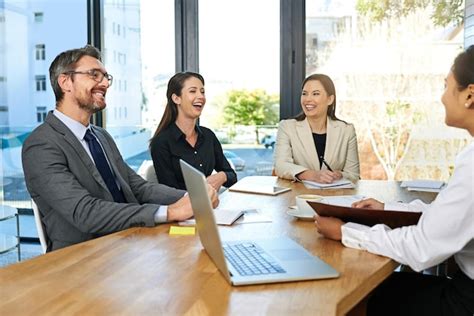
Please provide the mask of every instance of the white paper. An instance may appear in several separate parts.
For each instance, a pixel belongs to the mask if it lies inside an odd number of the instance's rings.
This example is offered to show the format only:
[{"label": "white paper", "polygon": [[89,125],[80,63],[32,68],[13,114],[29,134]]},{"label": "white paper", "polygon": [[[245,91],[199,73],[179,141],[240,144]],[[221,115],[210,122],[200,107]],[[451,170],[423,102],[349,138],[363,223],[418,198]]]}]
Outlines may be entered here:
[{"label": "white paper", "polygon": [[321,183],[313,181],[305,180],[302,181],[306,188],[311,189],[336,189],[353,188],[355,187],[353,183],[350,181],[346,179],[341,179],[332,183],[326,184],[328,183]]},{"label": "white paper", "polygon": [[[243,209],[220,209],[218,208],[214,210],[215,220],[216,220],[216,224],[221,225],[232,225],[238,218],[242,216],[242,214],[245,214],[247,210]],[[195,226],[196,222],[194,218],[179,222],[180,227],[181,226]]]},{"label": "white paper", "polygon": [[347,207],[351,207],[352,204],[365,198],[364,196],[360,195],[346,195],[342,196],[328,196],[323,198],[321,202],[326,204],[340,206]]},{"label": "white paper", "polygon": [[236,221],[236,224],[259,223],[266,222],[272,222],[272,218],[264,214],[259,210],[255,209],[250,209],[245,211],[244,210],[244,215]]}]

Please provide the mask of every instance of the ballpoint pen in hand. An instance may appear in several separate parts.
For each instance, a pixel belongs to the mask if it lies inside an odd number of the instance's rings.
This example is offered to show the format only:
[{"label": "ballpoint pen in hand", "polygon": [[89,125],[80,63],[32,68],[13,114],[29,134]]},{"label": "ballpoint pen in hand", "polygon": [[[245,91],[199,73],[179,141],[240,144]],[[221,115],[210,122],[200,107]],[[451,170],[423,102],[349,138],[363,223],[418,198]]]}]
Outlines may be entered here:
[{"label": "ballpoint pen in hand", "polygon": [[320,157],[320,158],[323,164],[327,167],[329,171],[333,172],[333,171],[329,165],[325,160],[323,156]]}]

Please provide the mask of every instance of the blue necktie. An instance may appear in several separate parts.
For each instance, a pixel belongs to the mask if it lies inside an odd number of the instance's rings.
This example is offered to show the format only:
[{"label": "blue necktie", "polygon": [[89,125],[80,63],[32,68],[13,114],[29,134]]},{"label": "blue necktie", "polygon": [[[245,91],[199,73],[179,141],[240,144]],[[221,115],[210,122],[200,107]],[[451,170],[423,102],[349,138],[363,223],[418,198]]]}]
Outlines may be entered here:
[{"label": "blue necktie", "polygon": [[92,133],[91,130],[87,129],[84,139],[88,145],[96,166],[104,181],[106,185],[113,197],[115,202],[122,203],[126,202],[122,192],[117,185],[114,175],[113,175],[102,148],[96,138]]}]

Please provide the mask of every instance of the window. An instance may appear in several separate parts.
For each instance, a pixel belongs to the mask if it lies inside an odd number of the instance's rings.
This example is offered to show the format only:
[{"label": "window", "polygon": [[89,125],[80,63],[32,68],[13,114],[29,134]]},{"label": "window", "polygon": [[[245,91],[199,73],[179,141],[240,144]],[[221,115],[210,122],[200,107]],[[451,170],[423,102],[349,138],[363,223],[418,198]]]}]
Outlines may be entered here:
[{"label": "window", "polygon": [[36,107],[37,117],[37,123],[41,123],[44,122],[45,119],[47,114],[47,108],[44,106],[38,106],[40,107]]},{"label": "window", "polygon": [[[31,209],[31,198],[27,190],[24,179],[21,161],[21,151],[24,140],[33,129],[44,120],[44,114],[47,109],[44,105],[51,106],[56,102],[53,92],[47,88],[49,84],[47,73],[51,57],[55,57],[60,52],[67,49],[84,46],[87,41],[87,1],[81,0],[56,1],[48,0],[44,1],[30,0],[19,1],[15,0],[0,1],[0,22],[4,16],[8,25],[0,24],[0,126],[0,135],[3,145],[0,154],[0,160],[9,164],[2,163],[0,177],[0,203],[6,205],[24,209]],[[36,231],[30,221],[30,217],[20,214],[20,229],[21,237],[36,238]],[[30,247],[22,247],[22,257],[26,258],[35,253]],[[5,233],[5,226],[0,224],[0,233]],[[67,36],[63,35],[67,23]],[[44,50],[48,44],[48,56]],[[2,264],[9,261],[2,260]]]},{"label": "window", "polygon": [[[328,2],[323,0],[306,1],[306,39],[314,39],[306,42],[306,75],[321,73],[329,75],[334,81],[337,93],[337,117],[353,124],[357,132],[361,174],[361,179],[424,179],[447,180],[457,151],[467,142],[466,137],[458,131],[445,127],[443,108],[438,97],[442,92],[443,79],[463,44],[463,29],[452,25],[444,27],[436,26],[432,18],[432,7],[412,9],[406,16],[389,16],[383,21],[378,21],[369,16],[362,15],[353,1]],[[419,41],[424,38],[431,38],[426,41]],[[426,52],[431,52],[428,59]]]},{"label": "window", "polygon": [[35,76],[36,84],[36,91],[46,91],[46,76],[44,75],[37,75]]},{"label": "window", "polygon": [[45,60],[45,44],[38,44],[34,47],[36,48],[35,52],[36,60]]},{"label": "window", "polygon": [[[109,21],[120,21],[120,36],[115,36],[119,31],[104,34],[104,47],[111,55],[111,62],[106,65],[107,71],[115,77],[113,85],[107,95],[107,105],[111,110],[105,113],[106,128],[113,136],[125,160],[134,170],[138,169],[144,159],[151,159],[148,149],[149,140],[154,132],[162,116],[166,102],[166,85],[169,79],[175,72],[175,0],[145,1],[132,0],[122,1],[105,0],[104,17]],[[114,6],[118,7],[124,10],[115,10]]]},{"label": "window", "polygon": [[[245,162],[245,169],[237,171],[238,179],[250,175],[271,175],[273,167],[273,147],[266,147],[261,143],[267,136],[271,137],[276,135],[279,118],[280,66],[280,0],[242,0],[233,2],[217,0],[199,0],[199,69],[205,80],[208,93],[207,104],[199,122],[214,131],[225,149],[241,157]],[[241,16],[246,16],[245,23],[241,23]],[[221,50],[216,47],[228,47],[229,49]],[[232,14],[220,14],[220,12],[232,12]],[[230,102],[231,99],[242,100],[237,102]],[[243,105],[251,103],[251,107]],[[257,113],[265,113],[263,116]]]},{"label": "window", "polygon": [[43,22],[43,18],[44,16],[43,12],[34,12],[34,22],[37,23],[41,23]]}]

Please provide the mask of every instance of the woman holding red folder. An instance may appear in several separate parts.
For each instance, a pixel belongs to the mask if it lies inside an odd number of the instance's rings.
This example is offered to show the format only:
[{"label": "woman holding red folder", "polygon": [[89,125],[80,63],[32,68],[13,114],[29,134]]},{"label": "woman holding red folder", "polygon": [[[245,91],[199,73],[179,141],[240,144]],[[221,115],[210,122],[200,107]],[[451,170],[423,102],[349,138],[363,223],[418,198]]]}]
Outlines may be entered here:
[{"label": "woman holding red folder", "polygon": [[[354,203],[353,207],[381,209],[422,211],[422,215],[417,225],[407,226],[395,229],[391,229],[382,224],[370,227],[354,223],[345,223],[336,218],[315,216],[315,224],[318,232],[328,238],[341,241],[345,246],[363,250],[389,257],[418,271],[435,266],[453,256],[460,269],[451,279],[440,276],[425,275],[416,273],[395,273],[377,288],[369,299],[367,309],[367,315],[474,315],[474,141],[457,156],[454,173],[447,186],[430,205],[417,201],[408,204],[398,203],[385,204],[374,199],[367,199]],[[445,90],[441,100],[445,108],[445,121],[447,125],[464,129],[474,136],[474,46],[470,46],[467,50],[458,55],[445,81]]]}]

